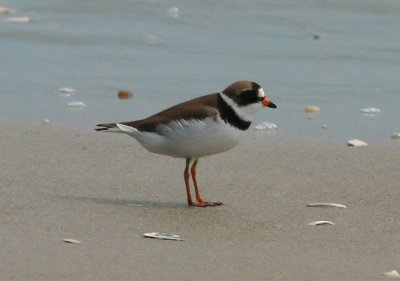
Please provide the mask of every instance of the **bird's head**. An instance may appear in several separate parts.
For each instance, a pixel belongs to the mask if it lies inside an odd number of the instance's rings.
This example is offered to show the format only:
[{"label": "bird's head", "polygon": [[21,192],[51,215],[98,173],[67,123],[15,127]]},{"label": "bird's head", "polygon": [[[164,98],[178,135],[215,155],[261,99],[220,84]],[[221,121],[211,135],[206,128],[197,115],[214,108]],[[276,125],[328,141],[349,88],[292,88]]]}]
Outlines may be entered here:
[{"label": "bird's head", "polygon": [[237,81],[226,88],[222,91],[221,96],[228,105],[230,105],[241,118],[248,121],[251,121],[255,113],[260,109],[264,107],[276,108],[277,106],[266,97],[264,91],[260,85],[254,82],[248,81]]}]

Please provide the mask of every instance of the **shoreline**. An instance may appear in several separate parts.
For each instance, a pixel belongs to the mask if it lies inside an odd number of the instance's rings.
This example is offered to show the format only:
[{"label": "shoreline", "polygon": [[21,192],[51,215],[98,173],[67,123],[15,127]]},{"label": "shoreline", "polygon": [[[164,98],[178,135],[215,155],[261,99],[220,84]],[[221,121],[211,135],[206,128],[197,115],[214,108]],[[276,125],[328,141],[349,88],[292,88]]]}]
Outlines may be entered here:
[{"label": "shoreline", "polygon": [[[366,147],[352,148],[341,142],[317,139],[288,138],[279,134],[251,137],[229,152],[201,159],[198,168],[199,185],[205,198],[224,202],[224,207],[204,208],[187,208],[182,174],[184,166],[184,160],[149,153],[127,135],[105,134],[51,124],[30,125],[12,122],[1,122],[0,219],[0,234],[3,250],[0,256],[0,278],[11,280],[134,280],[183,280],[200,275],[207,280],[263,280],[267,277],[271,280],[387,280],[383,273],[395,269],[399,271],[400,233],[398,200],[400,176],[398,172],[400,151],[397,145],[370,145]],[[141,234],[154,231],[178,234],[187,239],[181,242],[146,239]],[[347,209],[305,207],[309,203],[322,201],[346,204]],[[331,220],[335,225],[309,226],[308,223],[317,220]],[[80,240],[81,244],[66,244],[60,240],[66,238]]]}]

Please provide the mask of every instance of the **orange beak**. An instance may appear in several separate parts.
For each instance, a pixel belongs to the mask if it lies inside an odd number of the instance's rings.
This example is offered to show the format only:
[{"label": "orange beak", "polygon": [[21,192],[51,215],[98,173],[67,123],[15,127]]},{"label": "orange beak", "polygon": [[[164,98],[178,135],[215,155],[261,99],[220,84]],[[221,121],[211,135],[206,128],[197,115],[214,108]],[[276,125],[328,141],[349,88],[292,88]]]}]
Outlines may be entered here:
[{"label": "orange beak", "polygon": [[265,96],[264,99],[262,101],[263,106],[269,107],[272,108],[277,108],[277,106],[267,98]]}]

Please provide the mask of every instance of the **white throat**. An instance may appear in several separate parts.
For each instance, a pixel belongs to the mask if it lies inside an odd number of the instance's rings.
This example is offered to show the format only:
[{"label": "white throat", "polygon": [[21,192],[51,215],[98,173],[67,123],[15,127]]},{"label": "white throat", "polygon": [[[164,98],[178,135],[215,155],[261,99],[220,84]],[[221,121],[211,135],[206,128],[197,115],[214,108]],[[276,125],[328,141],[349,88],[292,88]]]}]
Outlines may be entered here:
[{"label": "white throat", "polygon": [[241,119],[245,121],[251,122],[253,121],[253,117],[258,110],[262,107],[260,103],[255,103],[244,106],[239,106],[230,98],[223,93],[221,91],[220,95],[223,100],[228,104]]}]

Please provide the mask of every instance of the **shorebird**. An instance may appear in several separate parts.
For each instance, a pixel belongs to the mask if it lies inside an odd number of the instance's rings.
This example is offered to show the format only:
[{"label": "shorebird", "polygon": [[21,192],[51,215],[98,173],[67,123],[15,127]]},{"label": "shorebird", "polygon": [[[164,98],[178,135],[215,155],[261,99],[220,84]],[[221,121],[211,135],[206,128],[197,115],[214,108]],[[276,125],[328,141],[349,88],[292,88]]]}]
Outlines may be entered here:
[{"label": "shorebird", "polygon": [[[261,86],[255,82],[247,81],[237,81],[220,92],[206,95],[178,104],[147,118],[135,121],[99,124],[95,130],[99,131],[124,133],[134,138],[145,148],[151,152],[186,159],[186,165],[184,171],[184,179],[188,205],[197,207],[220,206],[222,202],[211,202],[204,200],[201,196],[196,176],[196,170],[199,158],[227,151],[236,146],[250,126],[256,112],[263,107],[276,108],[276,105],[267,98]],[[192,200],[190,185],[190,175],[193,181],[196,201]]]}]

